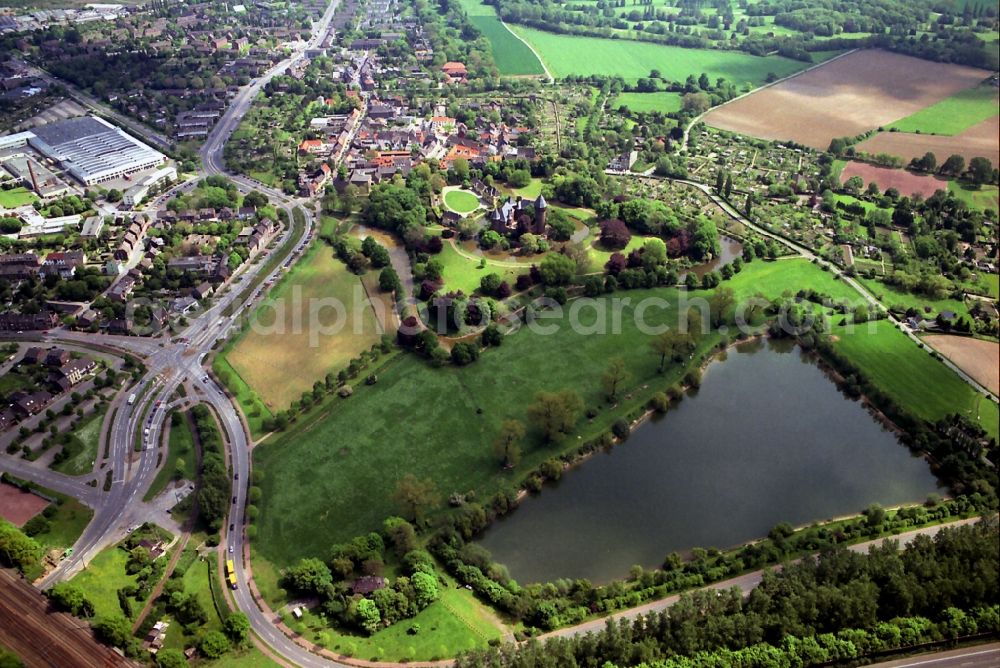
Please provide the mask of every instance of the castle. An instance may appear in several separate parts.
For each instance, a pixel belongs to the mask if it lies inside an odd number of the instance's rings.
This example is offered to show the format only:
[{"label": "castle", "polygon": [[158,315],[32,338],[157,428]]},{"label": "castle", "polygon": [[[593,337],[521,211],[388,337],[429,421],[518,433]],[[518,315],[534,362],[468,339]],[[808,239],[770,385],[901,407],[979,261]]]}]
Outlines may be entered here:
[{"label": "castle", "polygon": [[[516,238],[523,234],[528,233],[543,235],[546,228],[547,204],[543,196],[539,195],[534,201],[526,200],[519,196],[514,200],[509,198],[493,210],[489,215],[490,229],[506,237]],[[529,214],[528,205],[533,206],[533,215]]]}]

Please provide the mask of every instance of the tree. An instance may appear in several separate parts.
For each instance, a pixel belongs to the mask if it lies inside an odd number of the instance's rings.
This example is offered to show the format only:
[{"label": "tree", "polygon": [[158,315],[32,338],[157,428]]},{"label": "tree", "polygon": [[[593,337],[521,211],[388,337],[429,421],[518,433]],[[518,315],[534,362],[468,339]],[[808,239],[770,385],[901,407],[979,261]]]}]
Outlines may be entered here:
[{"label": "tree", "polygon": [[526,433],[525,425],[520,421],[515,419],[509,419],[504,421],[499,432],[493,441],[492,450],[502,462],[505,468],[515,468],[520,461],[521,451],[520,444]]},{"label": "tree", "polygon": [[415,529],[412,524],[401,518],[397,517],[390,517],[383,521],[383,532],[389,539],[393,545],[393,548],[396,554],[401,557],[410,552],[418,548],[419,545]]},{"label": "tree", "polygon": [[495,295],[498,290],[501,283],[502,279],[497,273],[489,273],[482,277],[480,283],[480,291],[484,294],[491,295]]},{"label": "tree", "polygon": [[539,270],[543,283],[547,285],[564,285],[569,283],[572,279],[576,271],[576,263],[571,259],[564,255],[554,253],[550,253],[540,262]]},{"label": "tree", "polygon": [[503,334],[495,323],[491,323],[484,330],[481,337],[481,342],[484,347],[497,347],[501,345],[503,340]]},{"label": "tree", "polygon": [[733,189],[733,180],[731,174],[727,174],[723,192],[726,200],[730,199]]},{"label": "tree", "polygon": [[602,386],[608,399],[614,401],[621,386],[628,381],[630,374],[627,369],[625,361],[623,357],[618,356],[611,359],[601,379]]},{"label": "tree", "polygon": [[402,286],[398,275],[392,267],[386,266],[381,271],[379,275],[379,288],[384,292],[401,292]]},{"label": "tree", "polygon": [[941,167],[940,171],[945,174],[957,176],[961,175],[964,171],[965,167],[965,159],[962,155],[954,154],[949,156],[945,162]]},{"label": "tree", "polygon": [[626,247],[631,239],[631,233],[626,225],[622,220],[617,219],[605,220],[600,224],[602,244],[609,248],[618,250]]},{"label": "tree", "polygon": [[531,181],[531,175],[529,171],[524,169],[518,169],[511,172],[508,182],[509,185],[514,188],[523,188],[529,185]]},{"label": "tree", "polygon": [[95,633],[99,639],[112,646],[125,649],[132,637],[131,628],[131,623],[120,615],[98,617],[92,624]]},{"label": "tree", "polygon": [[188,665],[187,660],[181,650],[172,648],[163,648],[158,651],[156,655],[156,664],[158,668],[187,668]]},{"label": "tree", "polygon": [[579,394],[572,390],[564,390],[559,392],[539,392],[535,395],[533,403],[527,409],[528,418],[542,433],[546,441],[553,442],[558,440],[573,429],[583,407],[583,402]]},{"label": "tree", "polygon": [[246,614],[241,612],[233,612],[227,617],[223,623],[223,630],[230,640],[236,645],[241,645],[248,639],[251,626],[248,618]]},{"label": "tree", "polygon": [[199,643],[198,648],[201,654],[209,659],[215,659],[220,657],[230,649],[230,643],[226,636],[219,631],[209,631],[202,636]]},{"label": "tree", "polygon": [[732,307],[735,302],[735,298],[733,290],[728,287],[720,287],[715,289],[713,293],[709,298],[710,313],[713,326],[718,327],[724,322],[726,312]]},{"label": "tree", "polygon": [[363,598],[351,603],[348,615],[357,626],[370,634],[375,633],[381,624],[381,615],[375,602],[369,599]]},{"label": "tree", "polygon": [[422,571],[413,574],[410,581],[416,595],[416,602],[419,609],[425,608],[439,598],[439,591],[437,578],[433,574]]},{"label": "tree", "polygon": [[682,96],[682,110],[687,113],[698,115],[703,113],[709,109],[711,104],[709,96],[703,92],[689,93]]},{"label": "tree", "polygon": [[460,183],[468,180],[470,175],[469,170],[469,163],[467,159],[459,157],[454,160],[451,168],[455,176],[455,180]]},{"label": "tree", "polygon": [[975,157],[970,160],[968,171],[969,177],[973,184],[980,185],[987,183],[991,181],[994,173],[991,162],[986,157]]},{"label": "tree", "polygon": [[91,617],[94,613],[93,604],[88,600],[80,587],[69,582],[60,582],[47,591],[47,595],[57,607],[78,617]]},{"label": "tree", "polygon": [[321,592],[333,582],[331,572],[324,562],[315,558],[303,558],[295,565],[286,570],[284,579],[296,589],[305,592]]},{"label": "tree", "polygon": [[672,359],[688,349],[690,344],[690,336],[678,330],[668,330],[650,339],[649,345],[651,349],[659,358],[659,364],[658,371],[661,373],[665,370],[667,358]]},{"label": "tree", "polygon": [[118,202],[122,200],[123,194],[121,190],[114,188],[107,190],[106,199],[109,203],[113,203]]},{"label": "tree", "polygon": [[15,526],[6,520],[0,518],[0,560],[22,571],[36,564],[41,557],[41,548],[35,540],[27,536]]},{"label": "tree", "polygon": [[393,501],[403,510],[404,517],[412,521],[419,521],[425,512],[438,506],[441,501],[435,485],[433,481],[428,479],[418,479],[412,474],[408,473],[398,481],[392,496]]}]

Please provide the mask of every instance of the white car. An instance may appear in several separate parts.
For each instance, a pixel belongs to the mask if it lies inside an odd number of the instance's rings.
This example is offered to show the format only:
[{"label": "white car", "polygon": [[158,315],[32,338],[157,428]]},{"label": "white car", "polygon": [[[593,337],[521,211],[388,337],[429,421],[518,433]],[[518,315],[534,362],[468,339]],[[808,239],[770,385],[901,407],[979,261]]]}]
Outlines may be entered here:
[{"label": "white car", "polygon": [[234,553],[234,546],[230,545],[228,550],[230,554]]}]

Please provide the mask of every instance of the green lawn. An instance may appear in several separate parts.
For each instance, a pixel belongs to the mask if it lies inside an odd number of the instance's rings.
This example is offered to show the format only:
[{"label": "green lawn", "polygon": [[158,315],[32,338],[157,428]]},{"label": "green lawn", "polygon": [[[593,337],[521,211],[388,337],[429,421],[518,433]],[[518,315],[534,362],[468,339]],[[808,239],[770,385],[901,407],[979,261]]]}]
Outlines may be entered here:
[{"label": "green lawn", "polygon": [[691,74],[698,76],[704,71],[713,82],[720,77],[736,84],[758,86],[764,83],[769,72],[781,77],[806,68],[808,64],[777,56],[758,57],[735,51],[692,49],[642,42],[556,34],[522,26],[510,25],[511,29],[531,44],[544,60],[553,76],[560,78],[569,75],[597,75],[618,76],[633,81],[641,77],[647,77],[652,69],[659,69],[665,79],[682,82]]},{"label": "green lawn", "polygon": [[[442,590],[440,599],[412,618],[401,621],[370,636],[357,635],[329,627],[322,618],[312,614],[305,615],[302,620],[296,620],[290,615],[285,615],[287,625],[306,638],[336,653],[345,654],[364,660],[383,661],[425,661],[449,658],[470,650],[485,648],[489,640],[501,638],[501,631],[489,621],[487,614],[471,593],[463,589],[457,589],[453,586]],[[409,630],[415,627],[420,630],[412,635]]]},{"label": "green lawn", "polygon": [[467,214],[476,210],[480,204],[480,200],[474,193],[464,190],[450,190],[444,196],[444,204],[450,209],[461,214]]},{"label": "green lawn", "polygon": [[857,204],[864,208],[866,213],[881,208],[875,203],[864,200],[862,200],[850,195],[840,194],[834,194],[834,202],[843,203],[846,205]]},{"label": "green lawn", "polygon": [[902,132],[917,132],[944,135],[956,135],[998,114],[998,90],[989,84],[961,91],[896,122],[889,126]]},{"label": "green lawn", "polygon": [[[480,268],[480,257],[470,258],[459,253],[448,240],[445,240],[443,250],[434,257],[443,264],[442,279],[447,290],[460,290],[466,294],[470,294],[479,288],[483,276],[492,273],[496,273],[509,282],[512,288],[517,276],[528,271],[531,260],[519,263],[515,259],[505,260],[505,265],[488,259],[485,268]],[[538,256],[537,261],[540,261],[542,256]]]},{"label": "green lawn", "polygon": [[0,207],[7,208],[14,208],[30,204],[38,199],[33,192],[22,186],[8,190],[0,190]]},{"label": "green lawn", "polygon": [[835,345],[869,376],[873,383],[902,406],[923,419],[934,421],[956,412],[979,421],[986,431],[996,438],[1000,426],[1000,417],[997,406],[982,397],[958,376],[899,331],[889,321],[879,321],[871,333],[867,325],[856,327],[852,333],[836,326],[832,333],[839,337]]},{"label": "green lawn", "polygon": [[100,434],[106,409],[102,408],[82,422],[80,426],[74,431],[74,436],[79,440],[78,446],[82,446],[74,455],[52,467],[56,471],[75,476],[91,472],[99,455],[100,439]]},{"label": "green lawn", "polygon": [[994,185],[984,185],[974,189],[953,180],[949,182],[948,190],[959,199],[965,202],[971,208],[982,210],[987,210],[998,211],[1000,202],[1000,189]]},{"label": "green lawn", "polygon": [[492,6],[483,4],[478,0],[460,0],[461,5],[469,17],[470,22],[485,36],[490,43],[494,60],[501,75],[507,76],[544,75],[544,69],[529,47],[507,29],[497,16]]},{"label": "green lawn", "polygon": [[35,535],[34,539],[47,549],[55,549],[64,550],[73,546],[93,517],[93,511],[75,499],[66,497],[56,507],[55,513],[49,520],[49,528],[45,532]]},{"label": "green lawn", "polygon": [[[96,616],[125,616],[118,601],[117,591],[124,586],[137,583],[137,575],[126,575],[126,565],[129,555],[123,550],[114,545],[104,549],[86,565],[85,569],[72,578],[71,582],[81,588],[86,596],[94,605]],[[141,609],[141,604],[133,604],[133,613],[138,613]]]},{"label": "green lawn", "polygon": [[609,106],[613,109],[618,109],[625,106],[631,111],[637,113],[644,113],[657,111],[663,113],[675,112],[681,110],[681,94],[670,92],[640,93],[626,92],[620,94],[613,99]]},{"label": "green lawn", "polygon": [[970,317],[968,309],[963,301],[949,298],[933,299],[904,291],[876,280],[858,278],[860,282],[881,301],[890,308],[898,307],[918,309],[924,316],[933,319],[940,311],[950,310],[961,316]]},{"label": "green lawn", "polygon": [[187,420],[186,413],[180,413],[183,419],[180,424],[175,426],[171,422],[166,459],[144,497],[144,502],[152,499],[165,489],[168,483],[175,478],[179,460],[183,461],[183,478],[194,481],[196,474],[196,457],[193,432]]}]

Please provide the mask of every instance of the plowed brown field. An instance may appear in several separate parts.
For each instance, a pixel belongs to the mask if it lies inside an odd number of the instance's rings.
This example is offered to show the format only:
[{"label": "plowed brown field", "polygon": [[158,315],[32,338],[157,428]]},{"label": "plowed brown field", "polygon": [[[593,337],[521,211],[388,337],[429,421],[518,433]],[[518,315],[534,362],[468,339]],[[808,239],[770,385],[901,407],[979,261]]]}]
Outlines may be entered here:
[{"label": "plowed brown field", "polygon": [[933,348],[949,359],[978,382],[995,394],[1000,393],[1000,344],[988,341],[953,335],[928,335],[923,338]]},{"label": "plowed brown field", "polygon": [[933,195],[936,190],[948,190],[948,181],[934,176],[916,174],[902,169],[893,169],[874,166],[866,163],[856,162],[848,162],[841,174],[841,182],[843,183],[853,176],[860,176],[865,185],[874,181],[882,192],[893,187],[903,195],[908,196],[919,194],[925,199]]},{"label": "plowed brown field", "polygon": [[772,140],[792,140],[824,151],[833,138],[857,135],[900,119],[959,91],[976,85],[991,73],[970,67],[931,62],[880,50],[862,50],[843,57],[709,112],[704,121],[710,126]]},{"label": "plowed brown field", "polygon": [[963,155],[967,164],[973,157],[984,157],[990,159],[995,167],[1000,163],[1000,143],[997,138],[1000,134],[1000,118],[996,116],[970,128],[963,133],[955,136],[945,136],[892,132],[883,132],[857,145],[856,149],[869,153],[886,153],[901,157],[907,162],[916,157],[921,157],[928,152],[933,152],[941,165],[951,154]]}]

